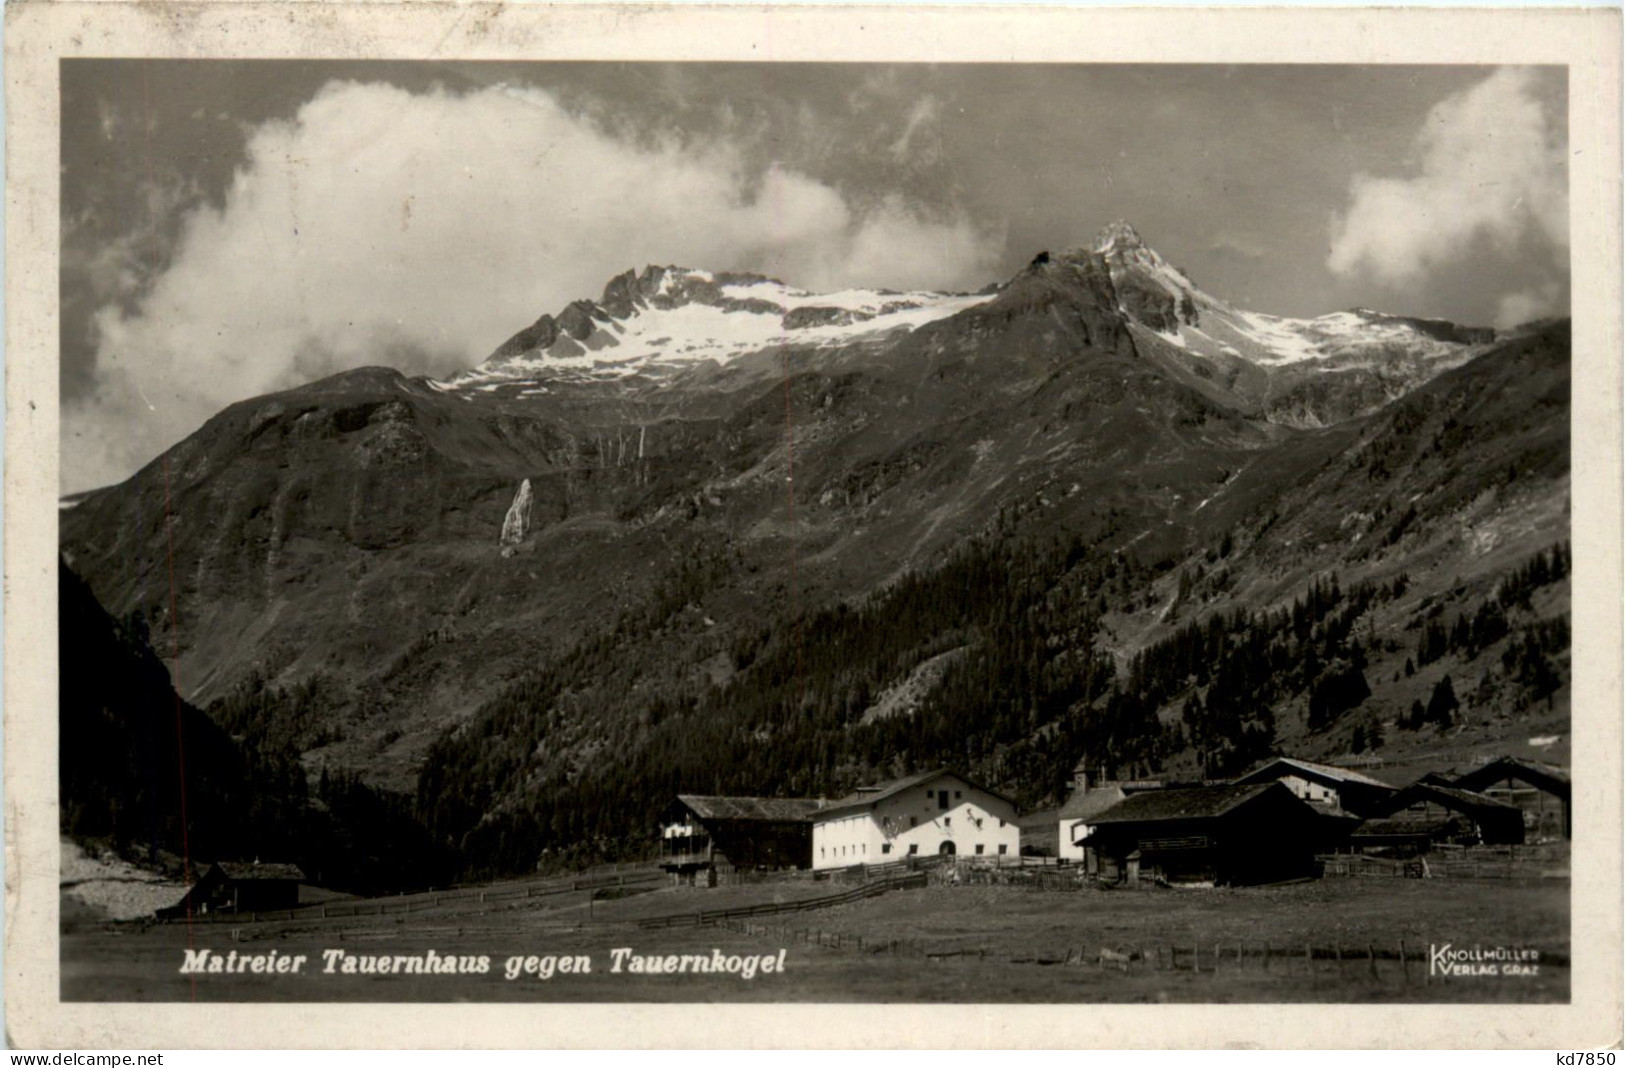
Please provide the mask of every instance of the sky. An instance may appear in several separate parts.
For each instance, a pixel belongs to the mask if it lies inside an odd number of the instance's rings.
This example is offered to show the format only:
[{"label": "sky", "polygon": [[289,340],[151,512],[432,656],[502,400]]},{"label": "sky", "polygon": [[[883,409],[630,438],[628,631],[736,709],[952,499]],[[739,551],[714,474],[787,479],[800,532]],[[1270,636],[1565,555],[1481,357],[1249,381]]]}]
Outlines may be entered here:
[{"label": "sky", "polygon": [[968,65],[288,62],[73,60],[62,62],[61,282],[62,491],[71,493],[124,479],[229,403],[367,364],[441,376],[477,363],[519,328],[579,297],[597,297],[612,274],[651,263],[763,272],[812,291],[853,286],[972,289],[1007,278],[1039,252],[1085,245],[1103,225],[1122,218],[1208,292],[1251,310],[1306,317],[1355,306],[1499,326],[1568,312],[1567,73],[1561,68],[972,64]]}]

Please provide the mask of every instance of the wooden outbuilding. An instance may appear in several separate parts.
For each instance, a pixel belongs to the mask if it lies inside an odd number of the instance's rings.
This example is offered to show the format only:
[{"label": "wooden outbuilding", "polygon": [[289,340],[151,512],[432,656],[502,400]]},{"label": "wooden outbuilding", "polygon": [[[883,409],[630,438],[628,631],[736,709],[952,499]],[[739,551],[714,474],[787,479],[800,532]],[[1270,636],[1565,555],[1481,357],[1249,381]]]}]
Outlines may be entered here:
[{"label": "wooden outbuilding", "polygon": [[805,868],[812,867],[812,817],[826,802],[816,799],[707,796],[680,794],[663,819],[660,852],[660,867],[689,881],[704,872],[709,880],[717,873]]},{"label": "wooden outbuilding", "polygon": [[1554,765],[1508,756],[1504,756],[1457,776],[1451,785],[1518,807],[1523,814],[1526,840],[1543,840],[1568,839],[1572,838],[1571,782],[1568,770]]},{"label": "wooden outbuilding", "polygon": [[1474,792],[1424,779],[1398,792],[1369,819],[1363,822],[1349,839],[1349,846],[1357,851],[1392,853],[1402,855],[1426,852],[1436,845],[1521,844],[1524,840],[1524,814],[1518,807]]},{"label": "wooden outbuilding", "polygon": [[234,862],[222,861],[211,864],[177,904],[158,911],[158,919],[171,919],[218,912],[241,913],[296,908],[300,903],[300,889],[307,877],[297,865],[287,863]]},{"label": "wooden outbuilding", "polygon": [[1277,780],[1263,783],[1200,786],[1148,791],[1130,795],[1113,807],[1091,817],[1093,828],[1090,840],[1104,878],[1135,884],[1149,880],[1176,884],[1239,885],[1268,883],[1318,875],[1317,855],[1354,825],[1352,820],[1319,812]]}]

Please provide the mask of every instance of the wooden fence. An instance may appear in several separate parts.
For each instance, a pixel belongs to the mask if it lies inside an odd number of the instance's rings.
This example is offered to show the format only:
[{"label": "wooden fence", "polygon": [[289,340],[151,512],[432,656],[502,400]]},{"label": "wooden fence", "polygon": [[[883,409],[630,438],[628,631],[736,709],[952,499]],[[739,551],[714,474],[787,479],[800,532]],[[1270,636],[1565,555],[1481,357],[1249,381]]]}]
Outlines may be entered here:
[{"label": "wooden fence", "polygon": [[[1426,985],[1445,977],[1431,975],[1426,945],[1408,945],[1403,939],[1393,946],[1355,945],[1278,944],[1273,942],[1155,943],[1134,947],[1058,946],[1049,951],[1027,953],[984,947],[949,948],[908,939],[889,939],[818,928],[760,924],[744,918],[721,921],[718,925],[744,935],[771,936],[780,942],[814,945],[830,950],[872,954],[906,955],[934,962],[1000,962],[1026,965],[1082,967],[1123,972],[1179,972],[1218,975],[1243,973],[1311,981],[1358,979]],[[1542,951],[1538,962],[1542,967],[1568,968],[1569,956],[1564,952]]]},{"label": "wooden fence", "polygon": [[927,885],[926,873],[918,872],[868,882],[843,892],[793,901],[766,903],[729,909],[703,910],[645,918],[638,921],[640,929],[720,925],[733,920],[826,908],[861,900],[895,890],[923,888]]},{"label": "wooden fence", "polygon": [[1486,846],[1443,846],[1423,855],[1409,858],[1389,858],[1360,854],[1330,854],[1319,857],[1324,876],[1436,878],[1513,879],[1567,878],[1570,873],[1570,849],[1567,843],[1541,843],[1529,845]]},{"label": "wooden fence", "polygon": [[447,903],[467,902],[481,904],[517,901],[612,887],[652,889],[664,876],[657,868],[583,877],[422,892],[390,897],[345,900],[274,910],[202,913],[187,917],[172,917],[159,922],[204,924],[215,923],[240,925],[247,924],[371,916],[402,915],[439,907]]}]

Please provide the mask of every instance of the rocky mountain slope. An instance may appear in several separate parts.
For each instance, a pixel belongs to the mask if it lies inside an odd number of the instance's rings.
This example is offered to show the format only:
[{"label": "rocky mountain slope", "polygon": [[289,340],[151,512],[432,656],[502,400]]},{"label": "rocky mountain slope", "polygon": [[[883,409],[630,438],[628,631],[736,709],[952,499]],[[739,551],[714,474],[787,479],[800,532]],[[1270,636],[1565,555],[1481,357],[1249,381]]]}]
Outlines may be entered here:
[{"label": "rocky mountain slope", "polygon": [[[1298,321],[1239,310],[1200,289],[1121,224],[1082,249],[1038,256],[1014,278],[976,294],[804,293],[762,277],[652,266],[523,329],[479,366],[439,383],[371,367],[230,407],[124,484],[90,494],[62,514],[62,548],[105,606],[179,640],[176,686],[215,716],[303,753],[308,766],[350,769],[381,785],[418,793],[420,815],[455,847],[484,835],[482,865],[527,865],[526,853],[637,831],[642,807],[672,787],[837,790],[865,773],[931,759],[968,730],[983,740],[957,755],[1036,799],[1052,788],[1053,769],[1087,754],[1191,767],[1202,758],[1176,727],[1186,688],[1125,712],[1134,658],[1207,615],[1280,608],[1335,571],[1344,585],[1406,578],[1408,594],[1365,606],[1360,652],[1373,676],[1437,607],[1489,596],[1511,567],[1567,538],[1568,333],[1561,323],[1509,335],[1359,310]],[[1408,707],[1412,674],[1309,729],[1306,689],[1281,693],[1275,733],[1318,756],[1346,747],[1352,723]],[[984,713],[952,696],[976,678],[1029,678],[1027,707]],[[883,635],[859,624],[879,609],[916,622]],[[907,712],[869,715],[870,706],[907,682]],[[986,597],[943,598],[953,582],[986,585]],[[697,737],[732,755],[693,764]],[[167,611],[172,533],[178,612]],[[1539,600],[1524,626],[1567,609]],[[637,780],[607,797],[595,782]]]},{"label": "rocky mountain slope", "polygon": [[[194,879],[209,861],[273,858],[295,862],[323,886],[360,891],[429,883],[448,874],[450,860],[398,804],[344,775],[304,778],[296,752],[255,731],[234,734],[229,717],[210,717],[177,696],[163,663],[148,645],[151,636],[138,615],[116,622],[101,609],[79,577],[63,565],[59,570],[60,749],[59,794],[63,834],[138,861],[151,880],[126,872],[144,888],[134,895],[109,892],[108,874],[82,871],[72,878],[65,863],[62,886],[117,918],[151,913],[155,900],[177,884],[169,880]],[[161,906],[180,900],[176,891]]]}]

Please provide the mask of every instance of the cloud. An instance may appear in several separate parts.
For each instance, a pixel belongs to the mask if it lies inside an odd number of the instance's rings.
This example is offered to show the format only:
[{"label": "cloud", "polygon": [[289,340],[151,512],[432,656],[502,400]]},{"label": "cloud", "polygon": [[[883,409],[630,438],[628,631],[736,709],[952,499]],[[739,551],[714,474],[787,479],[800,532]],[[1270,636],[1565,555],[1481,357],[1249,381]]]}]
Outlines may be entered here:
[{"label": "cloud", "polygon": [[109,305],[133,312],[162,269],[173,246],[176,219],[203,199],[197,186],[168,169],[144,182],[137,203],[95,205],[62,219],[60,273],[61,382],[64,399],[74,403],[96,388],[95,363],[99,341],[99,323]]},{"label": "cloud", "polygon": [[1430,110],[1414,144],[1418,173],[1402,178],[1357,174],[1351,182],[1349,208],[1333,219],[1329,268],[1338,275],[1366,275],[1392,288],[1410,286],[1434,268],[1459,262],[1483,246],[1505,258],[1533,248],[1552,258],[1568,247],[1568,197],[1562,112],[1540,100],[1536,72],[1527,68],[1502,68],[1478,83],[1442,101]]},{"label": "cloud", "polygon": [[910,158],[911,151],[917,138],[927,138],[936,136],[935,128],[941,117],[941,109],[937,98],[932,95],[926,95],[918,100],[908,114],[903,131],[889,147],[889,151],[894,161],[902,162]]},{"label": "cloud", "polygon": [[412,93],[386,84],[329,83],[290,120],[266,123],[249,137],[245,159],[219,206],[192,207],[185,218],[167,267],[136,306],[111,301],[96,313],[96,390],[64,405],[64,490],[119,480],[233,401],[357,366],[386,362],[409,373],[444,373],[476,363],[516,329],[578,297],[596,295],[611,274],[650,262],[765,271],[812,290],[858,284],[965,289],[985,284],[1001,249],[966,218],[938,218],[898,194],[857,207],[836,187],[785,167],[752,168],[729,142],[620,137],[542,92],[497,86],[466,93]]},{"label": "cloud", "polygon": [[1566,291],[1560,282],[1554,280],[1526,289],[1506,294],[1500,299],[1494,325],[1498,329],[1509,329],[1542,318],[1567,314],[1568,306]]}]

